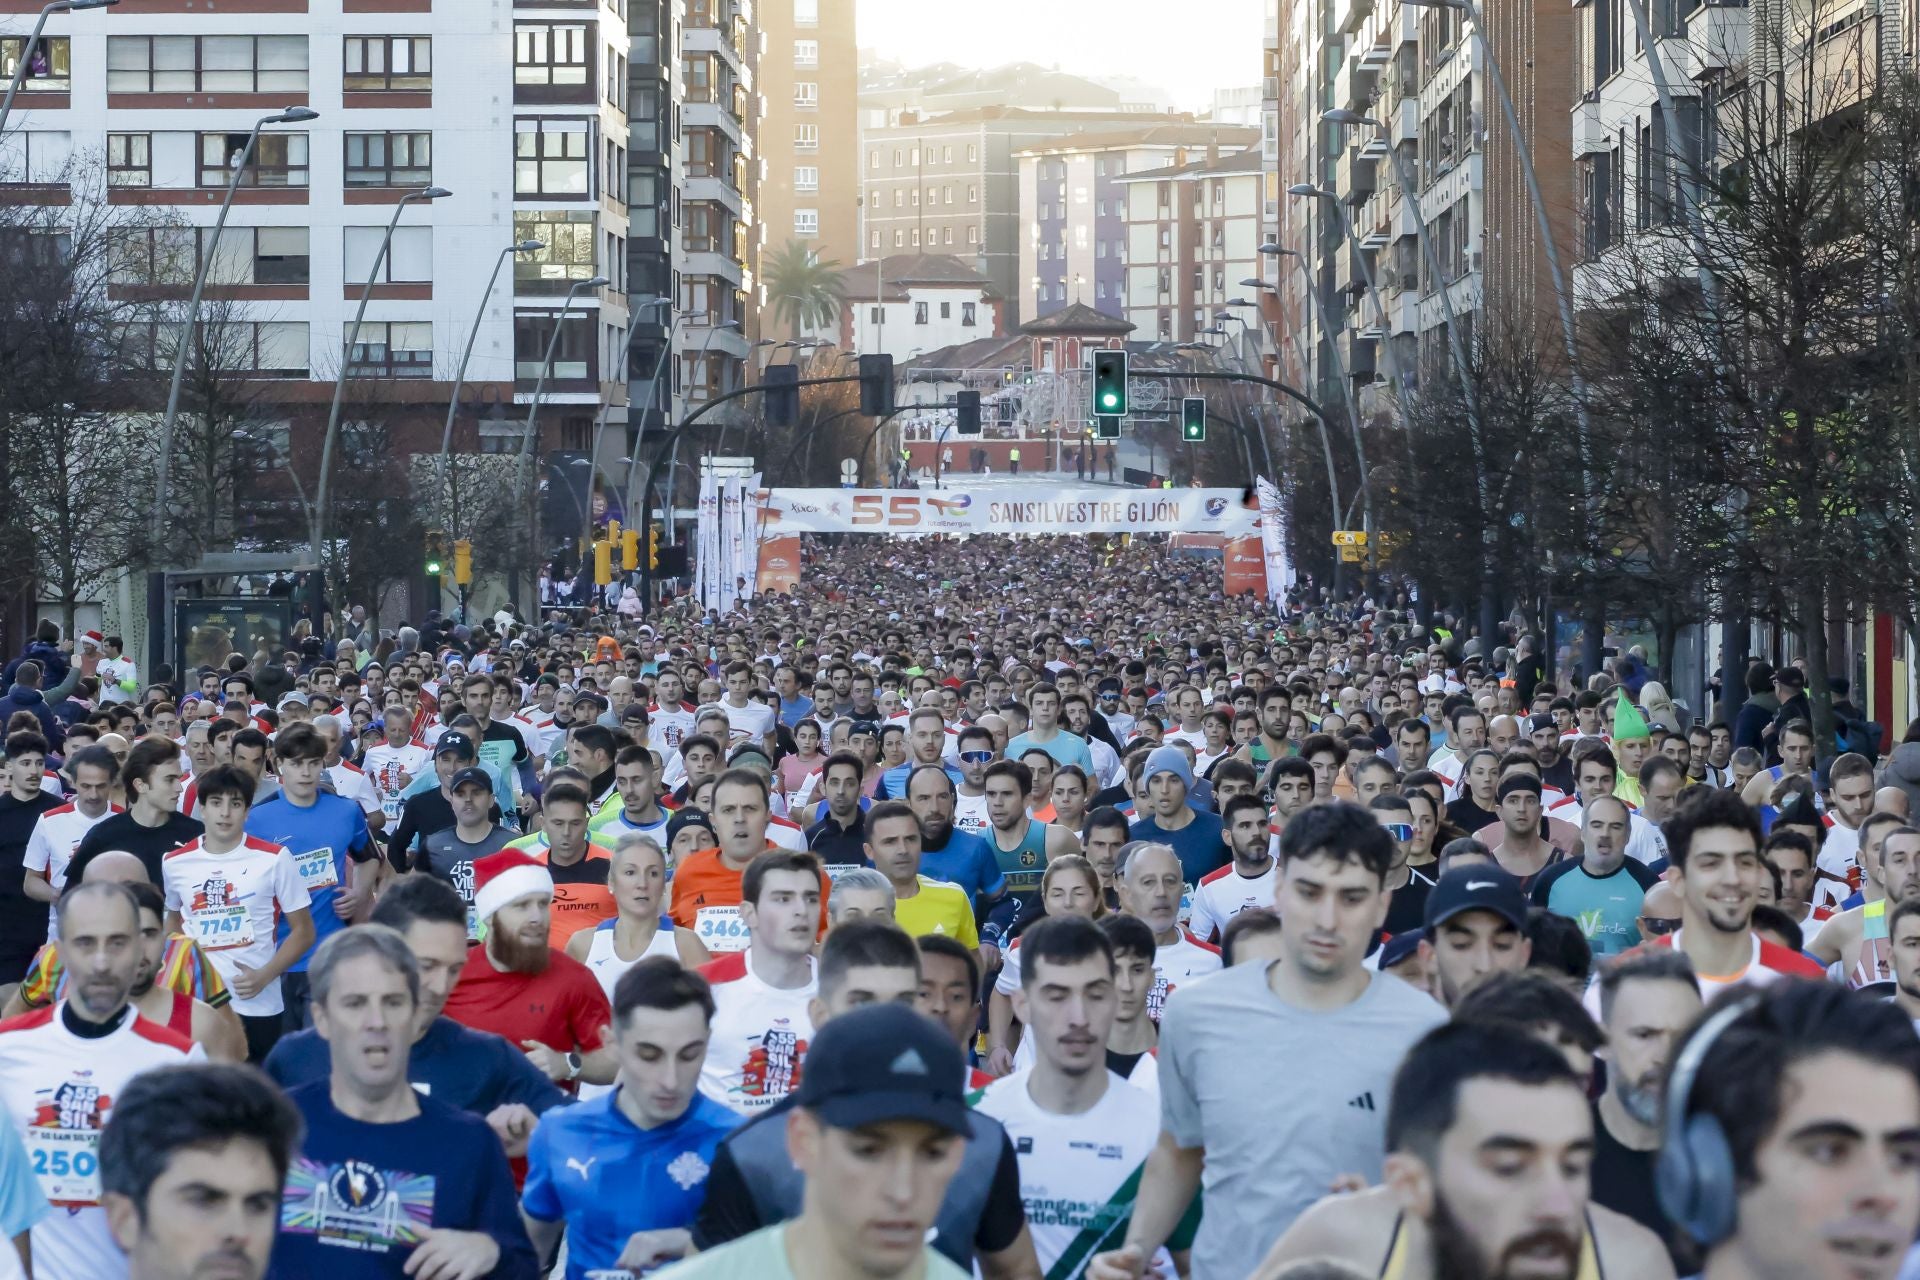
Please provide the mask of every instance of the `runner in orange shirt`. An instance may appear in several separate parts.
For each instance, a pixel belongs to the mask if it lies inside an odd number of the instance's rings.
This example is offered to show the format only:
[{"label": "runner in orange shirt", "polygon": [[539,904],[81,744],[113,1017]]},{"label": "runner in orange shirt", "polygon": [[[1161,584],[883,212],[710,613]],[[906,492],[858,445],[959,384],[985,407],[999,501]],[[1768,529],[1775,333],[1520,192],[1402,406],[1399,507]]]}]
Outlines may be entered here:
[{"label": "runner in orange shirt", "polygon": [[[755,857],[777,847],[766,839],[771,815],[768,782],[757,771],[730,768],[715,781],[712,811],[718,846],[693,851],[674,870],[669,916],[677,926],[689,929],[715,955],[745,949],[749,938],[739,910],[744,872]],[[832,885],[823,870],[820,929],[826,931],[826,904]]]}]

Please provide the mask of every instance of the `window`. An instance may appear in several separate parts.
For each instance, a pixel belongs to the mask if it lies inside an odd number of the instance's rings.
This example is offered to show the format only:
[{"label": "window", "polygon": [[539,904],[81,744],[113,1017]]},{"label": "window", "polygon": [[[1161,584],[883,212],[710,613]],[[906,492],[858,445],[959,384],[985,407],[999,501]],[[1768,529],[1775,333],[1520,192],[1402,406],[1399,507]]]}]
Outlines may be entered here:
[{"label": "window", "polygon": [[623,111],[628,109],[628,60],[624,55],[608,50],[604,97],[607,103]]},{"label": "window", "polygon": [[819,235],[819,214],[817,209],[807,208],[805,209],[796,209],[794,213],[794,235],[799,236],[811,237]]},{"label": "window", "polygon": [[967,241],[969,245],[977,245],[979,242],[979,228],[971,225],[968,229]]},{"label": "window", "polygon": [[[69,37],[43,37],[35,42],[33,56],[22,75],[20,93],[69,92],[71,87]],[[19,62],[26,45],[26,38],[22,36],[0,37],[0,75],[9,79],[20,72]]]},{"label": "window", "polygon": [[953,148],[949,145],[942,148],[942,164],[950,164],[953,162]]},{"label": "window", "polygon": [[818,25],[819,17],[819,0],[793,0],[794,24],[799,27],[814,27]]},{"label": "window", "polygon": [[927,302],[915,302],[914,307],[914,324],[919,325],[925,325],[929,323],[929,308]]},{"label": "window", "polygon": [[905,194],[903,190],[897,188],[892,192],[893,200],[893,207],[897,209],[903,207]]},{"label": "window", "polygon": [[962,303],[961,322],[962,327],[974,327],[976,323],[976,304],[971,302]]},{"label": "window", "polygon": [[904,246],[904,235],[903,231],[896,229],[893,234],[893,247],[900,248]]},{"label": "window", "polygon": [[909,162],[912,167],[919,168],[921,161],[921,153],[919,147],[915,147],[910,150],[910,157]]},{"label": "window", "polygon": [[950,226],[945,226],[942,231],[943,244],[953,244],[953,228]]},{"label": "window", "polygon": [[978,162],[978,150],[976,144],[969,144],[967,148],[967,162],[970,164]]},{"label": "window", "polygon": [[795,40],[794,45],[794,63],[796,67],[806,68],[819,66],[819,42],[815,40]]},{"label": "window", "polygon": [[[242,187],[275,188],[306,188],[309,180],[308,134],[302,133],[262,133],[255,144],[253,156],[238,185]],[[201,133],[198,183],[200,187],[223,188],[229,183],[233,168],[238,164],[250,136],[246,133]]]},{"label": "window", "polygon": [[807,192],[814,192],[819,190],[819,170],[817,166],[796,166],[794,170],[794,186],[796,191]]},{"label": "window", "polygon": [[129,187],[146,188],[152,186],[151,135],[143,133],[135,134],[108,134],[107,145],[107,179],[109,187]]},{"label": "window", "polygon": [[944,301],[940,303],[940,316],[943,320],[951,318],[951,303]]},{"label": "window", "polygon": [[48,184],[65,182],[71,149],[71,135],[67,131],[19,130],[0,140],[0,182],[13,183]]},{"label": "window", "polygon": [[[573,311],[565,315],[548,378],[553,381],[583,381],[594,377],[597,316]],[[515,344],[516,378],[532,381],[541,376],[549,342],[561,317],[553,312],[522,312],[515,315]]]},{"label": "window", "polygon": [[869,309],[870,313],[870,323],[879,324],[882,322],[882,309],[878,306],[874,306]]},{"label": "window", "polygon": [[[375,280],[375,284],[406,284],[429,283],[432,279],[432,228],[422,226],[403,226],[395,229],[392,240]],[[385,234],[385,227],[349,227],[343,231],[343,278],[347,286],[363,286],[372,274]]]},{"label": "window", "polygon": [[588,121],[554,118],[516,118],[515,191],[517,195],[544,196],[559,198],[586,197],[589,193],[590,148]]},{"label": "window", "polygon": [[308,49],[306,36],[113,36],[108,37],[107,87],[110,93],[177,93],[188,92],[263,93],[306,90],[308,86]]},{"label": "window", "polygon": [[431,322],[362,322],[355,333],[350,323],[343,330],[343,341],[350,334],[356,339],[348,350],[346,363],[349,374],[403,378],[427,378],[432,376],[433,347]]},{"label": "window", "polygon": [[895,148],[893,152],[893,165],[896,169],[901,166],[903,162],[903,153],[901,149]]},{"label": "window", "polygon": [[427,91],[431,89],[431,40],[427,37],[392,36],[347,36],[344,42],[343,89],[347,91]]},{"label": "window", "polygon": [[881,233],[877,230],[870,232],[870,248],[876,250],[881,249]]},{"label": "window", "polygon": [[794,86],[794,107],[805,109],[814,109],[818,107],[818,84],[814,82],[796,82]]},{"label": "window", "polygon": [[431,134],[427,132],[392,132],[388,133],[346,133],[344,185],[349,188],[409,187],[427,185],[431,180]]},{"label": "window", "polygon": [[[305,227],[228,227],[223,231],[207,265],[207,282],[217,286],[244,285],[306,285],[310,279],[309,229]],[[122,233],[117,240],[111,271],[112,282],[123,285],[187,287],[214,243],[211,227],[146,228]]]},{"label": "window", "polygon": [[970,206],[978,203],[978,187],[970,184],[967,189],[967,202]]},{"label": "window", "polygon": [[515,26],[515,85],[583,87],[589,83],[589,28],[586,24],[524,23]]},{"label": "window", "polygon": [[954,201],[954,190],[951,185],[947,185],[942,188],[942,202],[950,206]]},{"label": "window", "polygon": [[[881,166],[881,152],[877,149],[872,149],[869,153],[869,170],[877,172]],[[813,126],[816,130],[817,137],[817,126]]]},{"label": "window", "polygon": [[921,246],[921,229],[916,227],[911,230],[911,245],[916,248]]},{"label": "window", "polygon": [[[820,133],[818,124],[796,124],[794,132],[794,147],[797,152],[809,153],[819,151]],[[877,152],[875,158],[877,165]]]},{"label": "window", "polygon": [[551,294],[567,290],[582,280],[592,280],[596,265],[593,238],[595,219],[591,213],[569,209],[516,209],[513,219],[514,240],[540,240],[547,248],[513,256],[513,283],[518,294]]}]

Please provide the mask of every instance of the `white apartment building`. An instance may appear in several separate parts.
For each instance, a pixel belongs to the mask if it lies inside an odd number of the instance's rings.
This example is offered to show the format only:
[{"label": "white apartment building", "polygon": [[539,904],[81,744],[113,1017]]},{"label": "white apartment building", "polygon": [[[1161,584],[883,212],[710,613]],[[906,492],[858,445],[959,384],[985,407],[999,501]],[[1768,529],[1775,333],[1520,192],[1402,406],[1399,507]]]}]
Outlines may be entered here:
[{"label": "white apartment building", "polygon": [[[0,151],[0,200],[56,205],[103,200],[150,227],[130,229],[114,287],[186,296],[169,263],[211,253],[210,226],[254,122],[293,105],[319,113],[310,123],[267,126],[246,169],[209,278],[209,296],[231,305],[254,336],[241,372],[284,387],[284,447],[301,471],[315,471],[331,382],[339,372],[409,381],[403,399],[424,425],[418,451],[435,450],[453,373],[477,314],[479,325],[463,399],[482,449],[519,449],[522,417],[568,288],[599,274],[613,283],[580,296],[564,325],[542,412],[543,445],[579,447],[603,407],[624,401],[627,39],[624,4],[460,0],[238,0],[205,7],[137,5],[56,16],[47,25],[45,74],[27,79]],[[342,352],[354,311],[400,197],[433,183],[452,195],[403,209],[353,351]],[[0,66],[12,70],[33,16],[0,17]],[[530,237],[547,247],[511,262],[482,308],[489,273],[508,245]]]},{"label": "white apartment building", "polygon": [[[1125,198],[1125,286],[1123,319],[1132,324],[1135,341],[1186,342],[1216,325],[1216,315],[1235,300],[1252,300],[1252,290],[1239,282],[1257,276],[1264,225],[1265,164],[1259,151],[1251,149],[1125,175],[1115,180]],[[1251,324],[1258,324],[1253,308],[1228,311]],[[1238,338],[1240,325],[1232,325],[1228,332]]]}]

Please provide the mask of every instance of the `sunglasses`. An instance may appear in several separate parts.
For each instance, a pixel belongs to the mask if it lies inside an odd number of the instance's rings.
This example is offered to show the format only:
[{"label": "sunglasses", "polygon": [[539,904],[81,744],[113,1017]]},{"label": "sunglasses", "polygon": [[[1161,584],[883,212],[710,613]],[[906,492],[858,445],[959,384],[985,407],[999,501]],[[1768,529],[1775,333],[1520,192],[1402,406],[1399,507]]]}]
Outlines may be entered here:
[{"label": "sunglasses", "polygon": [[1679,928],[1681,921],[1677,918],[1655,917],[1640,916],[1638,920],[1639,929],[1643,934],[1657,936],[1670,934]]},{"label": "sunglasses", "polygon": [[1406,842],[1413,838],[1415,831],[1413,824],[1403,823],[1387,823],[1382,825],[1384,830],[1397,842]]},{"label": "sunglasses", "polygon": [[973,764],[989,763],[993,758],[993,752],[988,750],[971,750],[958,753],[958,759],[964,763]]}]

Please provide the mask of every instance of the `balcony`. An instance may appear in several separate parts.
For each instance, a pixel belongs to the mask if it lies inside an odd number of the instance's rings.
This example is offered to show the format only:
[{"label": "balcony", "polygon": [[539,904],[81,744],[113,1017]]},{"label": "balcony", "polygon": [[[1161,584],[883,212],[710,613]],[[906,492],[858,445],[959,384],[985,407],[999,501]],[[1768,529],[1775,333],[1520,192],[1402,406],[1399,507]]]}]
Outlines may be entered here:
[{"label": "balcony", "polygon": [[1334,76],[1333,89],[1334,106],[1350,110],[1365,111],[1371,105],[1378,80],[1378,67],[1360,65],[1357,60],[1349,58],[1342,61]]},{"label": "balcony", "polygon": [[[1828,33],[1814,45],[1812,56],[1812,81],[1807,90],[1811,99],[1802,110],[1808,118],[1819,120],[1853,108],[1872,96],[1878,81],[1879,35],[1880,19],[1861,10],[1856,17],[1830,24]],[[1789,71],[1790,83],[1807,84],[1804,77]]]},{"label": "balcony", "polygon": [[740,51],[732,37],[731,29],[688,25],[683,28],[683,54],[693,56],[701,54],[716,54],[737,73],[743,68],[743,61]]},{"label": "balcony", "polygon": [[1691,11],[1684,20],[1683,31],[1688,58],[1682,63],[1669,63],[1668,77],[1676,82],[1682,79],[1699,79],[1714,71],[1740,66],[1747,60],[1750,31],[1750,10],[1743,6],[1708,4]]},{"label": "balcony", "polygon": [[1331,31],[1344,36],[1357,33],[1363,21],[1374,8],[1374,0],[1333,0]]},{"label": "balcony", "polygon": [[1339,153],[1335,164],[1334,189],[1346,203],[1356,206],[1366,200],[1376,189],[1376,167],[1373,158],[1362,155],[1358,147],[1350,146]]}]

